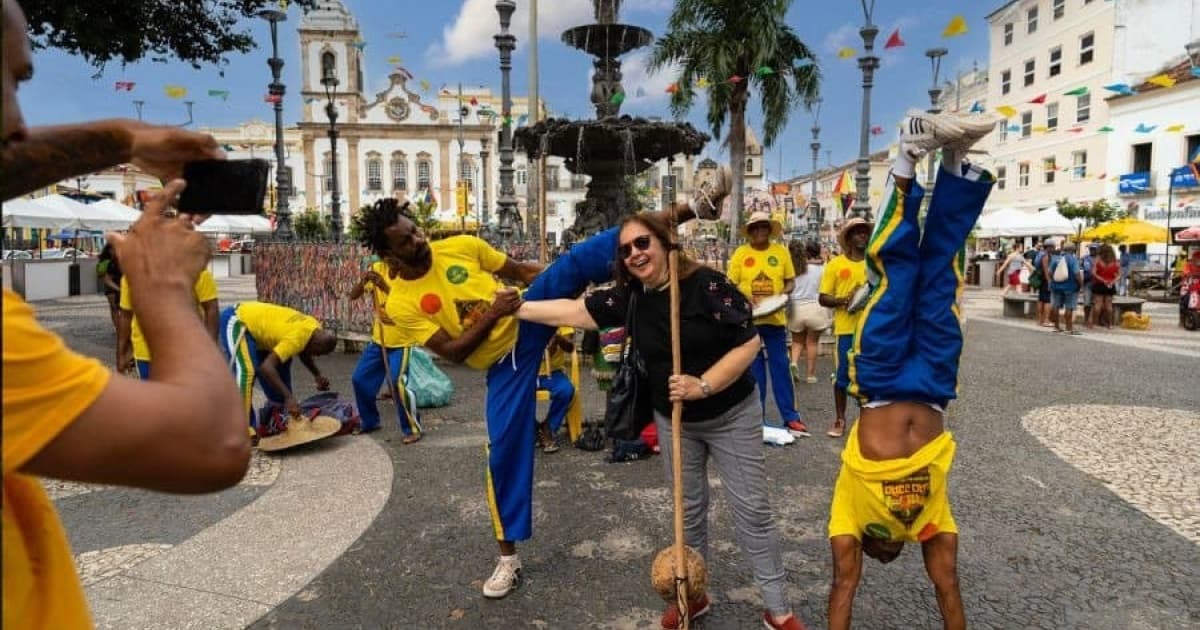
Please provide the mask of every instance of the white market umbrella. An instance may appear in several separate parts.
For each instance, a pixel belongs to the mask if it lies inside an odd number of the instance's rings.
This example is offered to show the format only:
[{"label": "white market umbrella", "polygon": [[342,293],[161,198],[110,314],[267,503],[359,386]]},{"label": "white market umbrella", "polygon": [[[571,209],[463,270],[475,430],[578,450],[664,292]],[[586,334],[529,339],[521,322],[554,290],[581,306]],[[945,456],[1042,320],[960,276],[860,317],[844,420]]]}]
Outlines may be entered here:
[{"label": "white market umbrella", "polygon": [[54,206],[36,203],[29,199],[20,198],[4,202],[2,209],[2,227],[70,230],[82,228],[78,218],[68,210]]}]

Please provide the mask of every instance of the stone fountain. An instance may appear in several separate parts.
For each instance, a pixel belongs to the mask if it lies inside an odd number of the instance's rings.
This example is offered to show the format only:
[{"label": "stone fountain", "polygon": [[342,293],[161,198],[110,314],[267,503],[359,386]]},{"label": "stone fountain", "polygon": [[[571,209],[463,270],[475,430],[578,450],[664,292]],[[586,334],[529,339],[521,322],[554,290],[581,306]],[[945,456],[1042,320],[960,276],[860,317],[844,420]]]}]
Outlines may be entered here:
[{"label": "stone fountain", "polygon": [[569,172],[590,176],[585,200],[577,205],[575,222],[570,231],[572,237],[577,238],[589,235],[618,223],[623,216],[638,210],[636,199],[630,191],[631,177],[648,169],[657,161],[677,155],[698,155],[710,137],[686,123],[667,123],[620,115],[620,107],[625,95],[622,80],[620,56],[650,44],[654,36],[645,28],[617,23],[621,0],[593,0],[596,23],[572,28],[562,33],[562,42],[594,56],[591,99],[596,111],[596,120],[577,120],[551,118],[516,131],[514,140],[532,159],[550,155],[562,157]]}]

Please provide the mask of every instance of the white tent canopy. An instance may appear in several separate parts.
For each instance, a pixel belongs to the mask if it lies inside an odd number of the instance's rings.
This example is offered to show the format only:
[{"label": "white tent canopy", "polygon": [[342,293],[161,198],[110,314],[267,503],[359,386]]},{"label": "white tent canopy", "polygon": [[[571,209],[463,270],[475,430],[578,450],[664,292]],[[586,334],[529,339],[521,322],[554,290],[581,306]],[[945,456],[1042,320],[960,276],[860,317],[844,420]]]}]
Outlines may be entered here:
[{"label": "white tent canopy", "polygon": [[1053,206],[1036,213],[1026,212],[1012,208],[1003,208],[981,216],[976,227],[976,236],[982,238],[1009,237],[1054,236],[1075,234],[1076,230],[1072,223],[1064,217]]},{"label": "white tent canopy", "polygon": [[232,234],[267,233],[271,232],[270,220],[260,215],[212,215],[196,228],[203,233],[217,234],[221,233]]},{"label": "white tent canopy", "polygon": [[81,229],[102,230],[127,229],[137,217],[116,209],[111,206],[98,204],[84,204],[64,196],[53,194],[33,200],[34,204],[63,211],[77,218]]},{"label": "white tent canopy", "polygon": [[90,205],[90,207],[97,210],[101,210],[123,220],[127,220],[131,223],[135,222],[141,217],[141,212],[135,209],[107,198]]},{"label": "white tent canopy", "polygon": [[2,210],[3,227],[49,229],[79,229],[83,227],[78,217],[65,208],[36,203],[32,200],[20,198],[4,202]]}]

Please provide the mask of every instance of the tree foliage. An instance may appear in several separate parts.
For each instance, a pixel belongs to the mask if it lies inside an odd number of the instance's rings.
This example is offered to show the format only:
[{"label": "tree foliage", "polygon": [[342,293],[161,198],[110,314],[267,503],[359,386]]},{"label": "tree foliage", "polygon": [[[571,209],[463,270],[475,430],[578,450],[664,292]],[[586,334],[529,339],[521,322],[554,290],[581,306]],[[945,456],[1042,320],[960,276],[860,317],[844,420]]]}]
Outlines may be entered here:
[{"label": "tree foliage", "polygon": [[432,234],[441,228],[441,224],[434,214],[437,208],[435,203],[423,201],[414,201],[411,203],[416,219],[415,224],[427,234]]},{"label": "tree foliage", "polygon": [[1057,211],[1064,217],[1070,220],[1078,218],[1083,220],[1088,227],[1090,227],[1111,221],[1118,217],[1120,213],[1118,209],[1106,201],[1099,199],[1089,203],[1072,203],[1067,197],[1056,201]]},{"label": "tree foliage", "polygon": [[677,64],[679,71],[671,103],[672,112],[680,118],[693,107],[702,78],[707,81],[708,104],[706,117],[714,137],[720,137],[727,120],[729,124],[728,142],[734,183],[731,199],[733,206],[732,234],[737,234],[737,211],[742,208],[745,154],[745,111],[753,92],[759,96],[763,115],[763,144],[770,148],[786,126],[790,113],[796,106],[810,106],[817,97],[821,77],[815,55],[785,21],[792,0],[677,0],[668,21],[667,33],[657,41],[647,64],[653,71]]},{"label": "tree foliage", "polygon": [[[178,59],[198,68],[203,64],[225,64],[228,53],[249,51],[259,43],[250,35],[250,20],[258,20],[257,13],[265,9],[278,9],[281,3],[274,0],[86,0],[26,0],[22,3],[29,26],[29,32],[34,46],[58,48],[82,57],[99,69],[111,60],[126,63],[148,59],[158,62]],[[296,0],[294,4],[306,10],[315,6],[315,0]]]},{"label": "tree foliage", "polygon": [[328,215],[323,216],[311,208],[300,213],[294,214],[292,218],[292,227],[297,238],[301,240],[318,240],[326,238],[331,235],[331,221]]}]

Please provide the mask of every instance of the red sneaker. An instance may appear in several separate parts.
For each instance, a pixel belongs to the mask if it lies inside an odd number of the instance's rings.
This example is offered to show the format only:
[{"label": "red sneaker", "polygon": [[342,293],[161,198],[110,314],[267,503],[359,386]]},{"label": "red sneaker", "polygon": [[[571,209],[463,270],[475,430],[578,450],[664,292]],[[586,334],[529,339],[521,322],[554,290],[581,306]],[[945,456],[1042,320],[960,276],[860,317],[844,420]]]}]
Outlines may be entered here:
[{"label": "red sneaker", "polygon": [[[681,627],[680,612],[676,603],[671,603],[664,612],[661,619],[662,628],[666,630],[675,630]],[[710,603],[706,593],[700,599],[690,602],[688,608],[689,628],[692,622],[709,611]]]},{"label": "red sneaker", "polygon": [[799,420],[794,420],[787,423],[786,428],[791,435],[795,437],[807,437],[811,435],[805,424]]},{"label": "red sneaker", "polygon": [[805,630],[805,627],[794,614],[789,614],[782,623],[775,623],[772,616],[769,611],[764,611],[763,618],[764,627],[775,630]]}]

